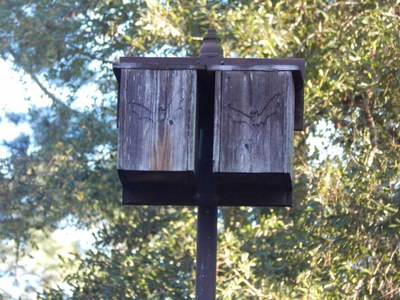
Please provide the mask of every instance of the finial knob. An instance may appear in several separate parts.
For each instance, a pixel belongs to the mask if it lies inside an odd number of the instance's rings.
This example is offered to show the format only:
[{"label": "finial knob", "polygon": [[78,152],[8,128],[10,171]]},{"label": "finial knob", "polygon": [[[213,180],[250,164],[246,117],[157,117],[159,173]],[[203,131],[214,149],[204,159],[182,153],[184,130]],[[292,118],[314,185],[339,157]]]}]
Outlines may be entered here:
[{"label": "finial knob", "polygon": [[215,29],[208,29],[208,32],[203,39],[203,43],[200,49],[200,57],[210,57],[208,58],[215,57],[223,57],[223,52],[222,48],[220,44],[220,40],[217,34]]}]

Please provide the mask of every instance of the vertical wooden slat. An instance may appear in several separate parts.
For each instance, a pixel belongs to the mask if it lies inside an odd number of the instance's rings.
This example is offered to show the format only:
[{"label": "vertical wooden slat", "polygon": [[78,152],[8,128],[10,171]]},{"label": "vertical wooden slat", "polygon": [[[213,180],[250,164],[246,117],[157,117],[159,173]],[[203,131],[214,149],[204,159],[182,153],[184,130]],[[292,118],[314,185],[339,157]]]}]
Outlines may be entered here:
[{"label": "vertical wooden slat", "polygon": [[222,71],[215,71],[215,93],[214,100],[215,98],[214,109],[214,129],[213,152],[213,168],[214,172],[219,171],[220,153],[221,131],[221,118],[218,116],[221,116],[221,111],[222,81],[221,83],[222,77]]},{"label": "vertical wooden slat", "polygon": [[121,69],[121,75],[119,91],[118,104],[118,140],[117,163],[117,168],[120,169],[123,167],[123,147],[125,134],[125,130],[126,124],[125,125],[126,115],[126,102],[127,95],[126,97],[127,83],[127,77],[128,69]]},{"label": "vertical wooden slat", "polygon": [[188,101],[187,106],[186,121],[186,136],[188,137],[187,156],[187,170],[195,170],[196,148],[196,143],[197,137],[196,139],[197,132],[196,134],[197,112],[196,113],[197,105],[197,71],[191,71],[188,75],[188,79],[186,83],[188,89],[189,99],[184,101]]},{"label": "vertical wooden slat", "polygon": [[286,95],[284,120],[285,128],[284,132],[287,135],[285,139],[284,150],[285,155],[284,156],[284,173],[290,173],[292,179],[293,177],[293,145],[295,125],[295,89],[294,85],[293,78],[290,73],[284,72],[280,72],[279,76],[283,79],[280,79],[285,82]]}]

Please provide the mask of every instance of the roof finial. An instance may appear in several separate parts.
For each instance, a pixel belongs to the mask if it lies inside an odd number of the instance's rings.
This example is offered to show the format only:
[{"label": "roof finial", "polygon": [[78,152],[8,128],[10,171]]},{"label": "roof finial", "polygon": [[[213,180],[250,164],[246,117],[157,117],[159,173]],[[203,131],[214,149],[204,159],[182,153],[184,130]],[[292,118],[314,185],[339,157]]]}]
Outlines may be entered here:
[{"label": "roof finial", "polygon": [[200,48],[200,57],[223,57],[223,50],[220,44],[220,40],[217,34],[215,29],[208,29],[208,32],[203,39],[203,43],[201,47]]}]

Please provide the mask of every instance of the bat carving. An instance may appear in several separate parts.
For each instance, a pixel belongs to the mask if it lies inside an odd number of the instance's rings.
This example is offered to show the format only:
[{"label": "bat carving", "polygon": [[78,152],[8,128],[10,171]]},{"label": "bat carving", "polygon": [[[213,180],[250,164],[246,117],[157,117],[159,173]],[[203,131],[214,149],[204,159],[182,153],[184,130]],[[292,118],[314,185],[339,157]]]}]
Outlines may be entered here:
[{"label": "bat carving", "polygon": [[[183,94],[183,90],[182,88],[177,91],[170,97],[166,96],[166,97],[160,99],[158,109],[158,118],[160,122],[164,122],[167,119],[172,118],[171,114],[175,111],[184,109],[183,108],[184,99]],[[128,103],[131,105],[133,114],[140,120],[144,119],[153,122],[152,118],[156,115],[151,109],[140,103],[132,101]],[[173,100],[179,96],[179,102]]]},{"label": "bat carving", "polygon": [[266,103],[261,109],[255,109],[251,106],[245,111],[244,111],[233,106],[232,103],[228,103],[225,107],[229,118],[231,118],[233,122],[240,123],[244,123],[250,126],[264,126],[269,118],[274,115],[278,113],[283,100],[282,93],[277,93],[270,99]]},{"label": "bat carving", "polygon": [[128,103],[132,106],[132,112],[137,116],[139,120],[144,119],[146,119],[152,121],[151,114],[152,116],[152,114],[151,110],[144,105],[136,102],[132,102]]},{"label": "bat carving", "polygon": [[[182,108],[182,104],[185,100],[183,96],[183,88],[179,88],[174,94],[171,98],[165,97],[166,104],[160,103],[158,110],[159,112],[159,121],[164,121],[168,118],[170,117],[170,110],[181,110]],[[174,102],[173,100],[178,97],[179,97],[178,107],[173,107],[173,102],[176,103],[176,101]]]}]

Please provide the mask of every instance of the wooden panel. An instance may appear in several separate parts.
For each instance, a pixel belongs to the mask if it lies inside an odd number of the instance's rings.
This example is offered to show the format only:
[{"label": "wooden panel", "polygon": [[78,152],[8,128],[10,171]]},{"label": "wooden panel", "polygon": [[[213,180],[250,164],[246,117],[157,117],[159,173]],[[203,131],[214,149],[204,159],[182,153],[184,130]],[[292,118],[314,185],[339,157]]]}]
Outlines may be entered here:
[{"label": "wooden panel", "polygon": [[201,57],[193,58],[178,58],[142,57],[120,57],[120,63],[114,63],[114,71],[118,79],[121,68],[158,69],[204,69],[216,71],[228,70],[245,71],[251,71],[264,70],[268,69],[278,71],[292,71],[295,89],[295,130],[303,130],[304,125],[303,121],[304,97],[305,60],[300,58],[262,59],[252,58],[253,59],[231,58],[205,58]]},{"label": "wooden panel", "polygon": [[216,72],[216,84],[217,88],[215,108],[216,114],[215,120],[214,149],[214,164],[213,171],[220,173],[292,173],[292,163],[294,124],[294,86],[291,72],[233,71]]},{"label": "wooden panel", "polygon": [[220,162],[220,153],[221,145],[220,147],[221,137],[221,124],[222,126],[221,118],[222,112],[221,108],[222,102],[222,71],[215,71],[215,79],[214,112],[214,130],[213,153],[213,172],[219,172],[220,170],[219,166]]},{"label": "wooden panel", "polygon": [[181,171],[194,170],[196,90],[196,71],[190,70],[153,70],[121,69],[119,116],[118,169],[124,170],[147,171]]}]

